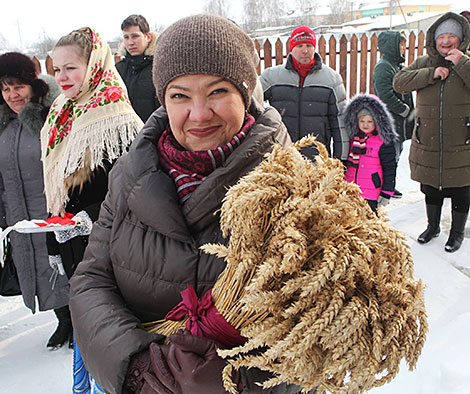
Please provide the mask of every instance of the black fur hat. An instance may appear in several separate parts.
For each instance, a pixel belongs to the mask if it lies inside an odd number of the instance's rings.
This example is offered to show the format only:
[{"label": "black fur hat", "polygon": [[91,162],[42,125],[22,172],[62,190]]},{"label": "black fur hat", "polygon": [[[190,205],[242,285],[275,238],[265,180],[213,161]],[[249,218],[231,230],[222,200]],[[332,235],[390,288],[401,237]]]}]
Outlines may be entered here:
[{"label": "black fur hat", "polygon": [[354,96],[347,106],[344,115],[344,124],[350,138],[352,139],[355,135],[359,133],[358,116],[359,112],[364,109],[368,111],[374,120],[378,134],[385,143],[390,143],[398,139],[394,125],[394,119],[383,102],[376,95],[359,94]]},{"label": "black fur hat", "polygon": [[[42,79],[38,79],[34,62],[27,56],[18,52],[9,52],[4,54],[0,55],[0,80],[4,77],[14,78],[20,82],[26,84],[31,85],[33,89],[33,97],[31,101],[36,102],[48,92],[48,86]],[[4,103],[3,97],[0,95],[0,104]]]}]

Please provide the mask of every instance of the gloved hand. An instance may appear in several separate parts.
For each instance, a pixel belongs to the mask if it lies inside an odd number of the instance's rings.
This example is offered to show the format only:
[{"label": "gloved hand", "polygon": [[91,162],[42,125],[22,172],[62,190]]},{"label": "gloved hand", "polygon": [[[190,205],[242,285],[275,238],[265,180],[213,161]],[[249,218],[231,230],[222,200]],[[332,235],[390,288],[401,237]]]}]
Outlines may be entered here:
[{"label": "gloved hand", "polygon": [[48,258],[49,264],[52,269],[52,273],[50,277],[49,282],[52,282],[52,289],[56,288],[55,287],[56,282],[59,275],[65,275],[65,271],[63,266],[62,259],[60,255],[48,255]]},{"label": "gloved hand", "polygon": [[[124,385],[124,389],[130,389],[132,393],[139,393],[143,394],[142,390],[145,383],[143,373],[151,371],[151,365],[149,349],[145,349],[145,350],[133,355],[129,364],[128,370],[125,378]],[[128,390],[124,390],[124,392],[128,392]],[[152,394],[152,391],[148,392]]]},{"label": "gloved hand", "polygon": [[61,275],[65,275],[65,271],[62,263],[62,259],[60,255],[49,255],[48,258],[50,267],[52,268],[54,272]]},{"label": "gloved hand", "polygon": [[60,231],[55,231],[54,233],[56,240],[60,243],[64,243],[75,237],[80,236],[85,236],[91,233],[93,223],[86,211],[80,211],[74,216],[81,219],[81,224],[74,227],[68,230]]},{"label": "gloved hand", "polygon": [[383,207],[389,204],[390,200],[390,196],[384,193],[381,193],[378,198],[377,203],[378,207],[382,206]]},{"label": "gloved hand", "polygon": [[[146,391],[150,388],[157,394],[217,394],[226,393],[222,380],[222,371],[226,364],[224,360],[218,356],[216,343],[207,338],[185,334],[169,335],[170,345],[166,346],[154,343],[150,344],[150,357],[152,364],[153,373],[144,373]],[[239,383],[240,378],[238,374],[234,378],[235,385]]]}]

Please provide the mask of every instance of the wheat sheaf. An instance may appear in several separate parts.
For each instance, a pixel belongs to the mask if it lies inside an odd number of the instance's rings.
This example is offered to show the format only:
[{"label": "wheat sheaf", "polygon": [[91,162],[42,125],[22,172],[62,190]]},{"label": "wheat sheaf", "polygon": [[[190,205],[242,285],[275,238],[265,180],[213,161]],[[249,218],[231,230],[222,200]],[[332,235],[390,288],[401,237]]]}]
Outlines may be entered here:
[{"label": "wheat sheaf", "polygon": [[[221,315],[248,340],[243,346],[218,351],[228,362],[223,374],[225,389],[236,394],[236,388],[230,379],[232,368],[256,368],[271,372],[271,378],[261,383],[264,389],[286,382],[300,386],[304,392],[317,388],[335,394],[356,394],[387,383],[397,375],[401,360],[405,359],[411,371],[415,366],[424,344],[428,327],[424,301],[424,282],[414,279],[413,260],[404,234],[390,226],[383,210],[376,215],[361,196],[359,187],[343,180],[344,172],[342,162],[328,157],[327,149],[312,137],[307,137],[288,147],[276,146],[257,167],[229,189],[223,201],[220,224],[225,237],[229,237],[228,246],[211,244],[201,247],[206,252],[224,258],[226,266],[213,288],[213,300]],[[147,330],[167,335],[184,328],[185,322],[160,321],[147,324]],[[319,152],[314,162],[301,155],[298,149],[315,143]]]}]

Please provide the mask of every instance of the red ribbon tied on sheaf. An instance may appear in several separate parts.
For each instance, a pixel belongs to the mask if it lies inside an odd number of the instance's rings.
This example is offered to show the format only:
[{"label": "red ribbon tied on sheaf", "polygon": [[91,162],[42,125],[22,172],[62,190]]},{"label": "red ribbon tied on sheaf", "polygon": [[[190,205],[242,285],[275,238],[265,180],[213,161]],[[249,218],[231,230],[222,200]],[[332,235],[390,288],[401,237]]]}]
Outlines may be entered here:
[{"label": "red ribbon tied on sheaf", "polygon": [[181,294],[183,300],[166,315],[165,320],[182,321],[187,315],[189,318],[185,326],[192,335],[207,337],[216,341],[227,347],[232,347],[241,345],[245,343],[247,339],[241,335],[239,331],[229,324],[219,312],[213,302],[212,297],[212,289],[208,290],[199,300],[193,287],[189,284],[186,290],[182,291]]}]

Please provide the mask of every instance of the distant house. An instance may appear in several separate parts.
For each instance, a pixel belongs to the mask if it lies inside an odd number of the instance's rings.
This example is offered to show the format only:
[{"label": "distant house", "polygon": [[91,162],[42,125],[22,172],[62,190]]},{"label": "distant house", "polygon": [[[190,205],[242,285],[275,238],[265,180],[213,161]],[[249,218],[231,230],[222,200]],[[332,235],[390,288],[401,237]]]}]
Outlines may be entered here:
[{"label": "distant house", "polygon": [[388,15],[404,15],[411,16],[416,13],[442,13],[450,11],[451,7],[449,4],[439,5],[426,3],[421,0],[409,0],[401,1],[391,0],[393,1],[364,2],[357,5],[357,8],[352,10],[352,19],[357,20],[370,17],[378,17]]},{"label": "distant house", "polygon": [[333,33],[352,33],[372,31],[380,31],[392,29],[395,30],[406,30],[427,31],[430,25],[442,15],[445,11],[436,12],[426,12],[410,14],[399,14],[364,17],[356,20],[344,23],[339,27],[335,27],[324,32]]}]

